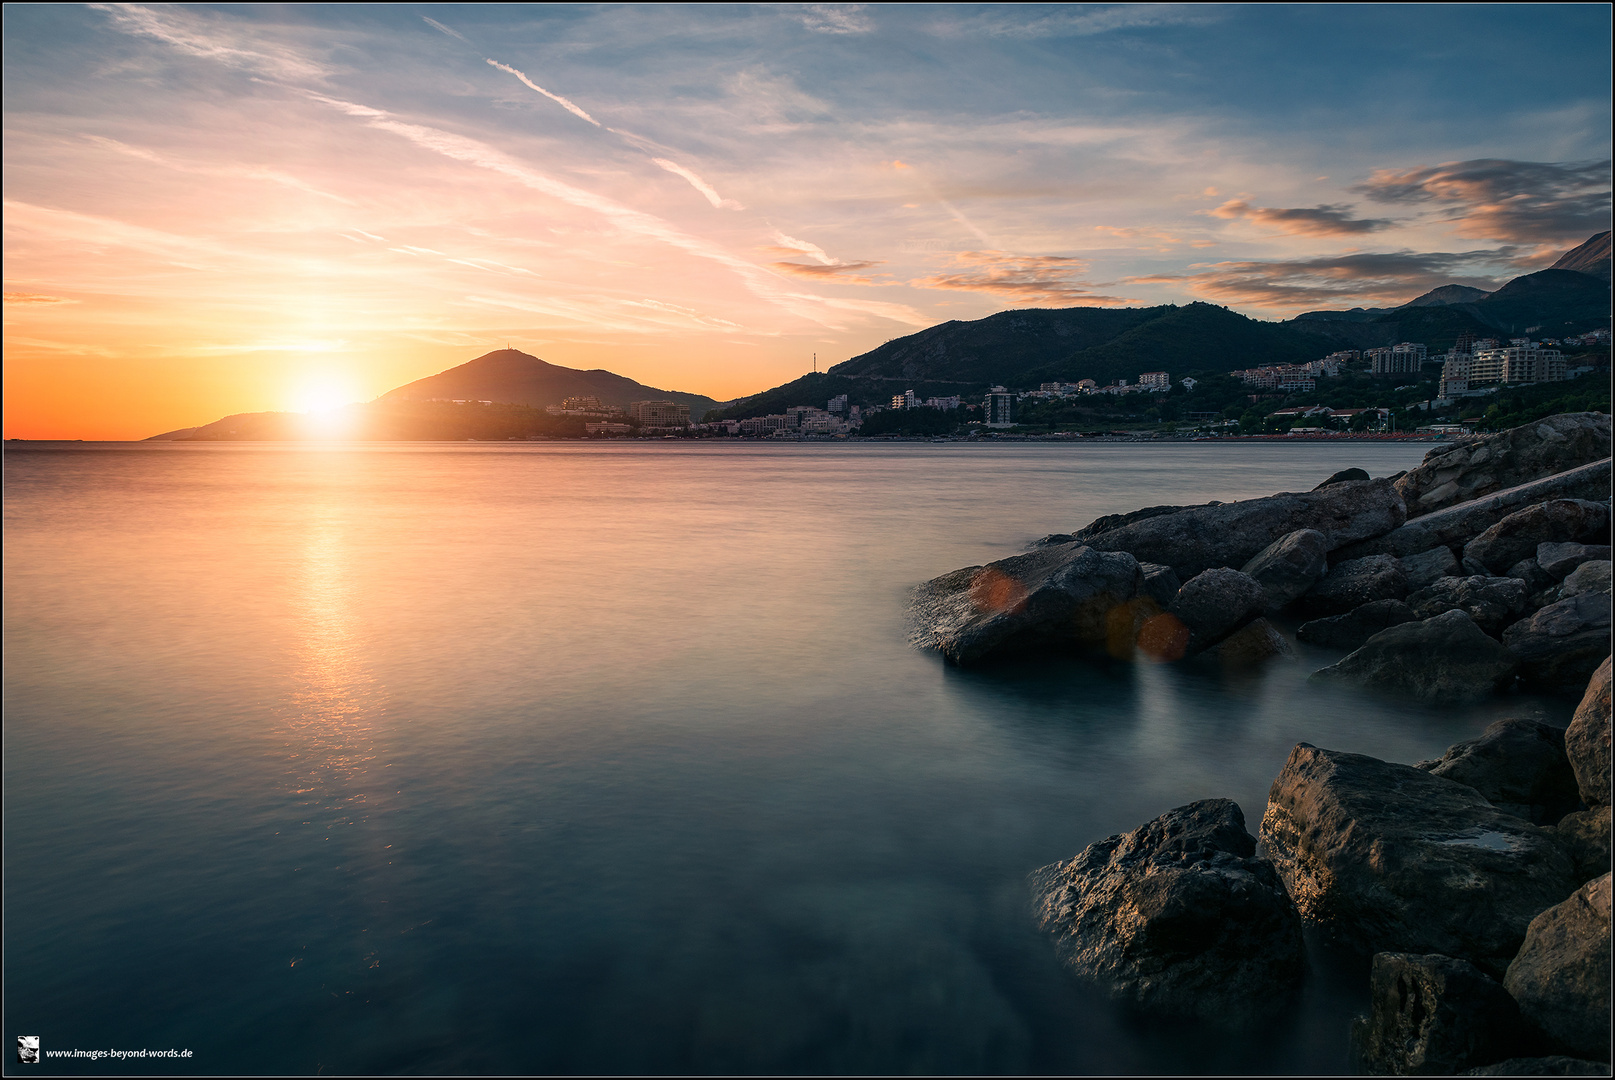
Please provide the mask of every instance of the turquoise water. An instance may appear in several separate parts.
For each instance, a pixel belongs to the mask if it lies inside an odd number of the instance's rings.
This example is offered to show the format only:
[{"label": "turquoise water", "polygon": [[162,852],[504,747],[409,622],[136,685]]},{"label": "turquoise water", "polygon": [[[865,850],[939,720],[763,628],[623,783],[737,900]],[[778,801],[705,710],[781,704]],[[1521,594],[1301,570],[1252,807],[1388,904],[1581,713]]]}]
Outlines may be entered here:
[{"label": "turquoise water", "polygon": [[1325,653],[1239,680],[1170,667],[1049,663],[963,673],[905,645],[905,593],[925,577],[1013,553],[1037,536],[1145,505],[1301,491],[1349,465],[1383,476],[1418,462],[1423,444],[907,445],[308,446],[115,444],[8,449],[5,459],[5,1037],[38,1033],[45,1049],[191,1049],[180,1062],[46,1062],[39,1072],[1338,1072],[1345,1068],[1345,1018],[1364,996],[1353,962],[1322,952],[1292,1012],[1268,1019],[1258,1035],[1125,1018],[1066,979],[1026,917],[1025,873],[1194,798],[1234,797],[1254,832],[1270,782],[1296,740],[1413,762],[1532,702],[1510,700],[1462,711],[1391,705],[1303,682]]}]

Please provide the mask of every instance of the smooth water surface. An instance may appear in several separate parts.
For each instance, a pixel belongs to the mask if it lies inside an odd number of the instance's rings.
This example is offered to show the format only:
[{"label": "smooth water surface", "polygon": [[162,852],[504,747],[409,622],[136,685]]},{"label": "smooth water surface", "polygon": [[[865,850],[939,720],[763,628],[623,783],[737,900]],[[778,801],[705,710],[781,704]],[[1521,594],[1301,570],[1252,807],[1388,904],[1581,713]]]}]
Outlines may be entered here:
[{"label": "smooth water surface", "polygon": [[1521,701],[1461,711],[1398,706],[1304,684],[1325,653],[1239,680],[1171,667],[1050,662],[966,673],[906,646],[905,594],[926,577],[1014,553],[1036,537],[1140,506],[1305,490],[1344,466],[1386,475],[1420,460],[1420,444],[706,445],[90,446],[8,450],[5,460],[5,1035],[40,1034],[45,1048],[187,1048],[189,1062],[42,1064],[40,1071],[353,1072],[1340,1072],[1361,979],[1322,953],[1294,1009],[1252,1035],[1123,1018],[1066,978],[1027,919],[1026,873],[1195,798],[1234,797],[1255,831],[1269,784],[1296,740],[1413,762],[1473,734]]}]

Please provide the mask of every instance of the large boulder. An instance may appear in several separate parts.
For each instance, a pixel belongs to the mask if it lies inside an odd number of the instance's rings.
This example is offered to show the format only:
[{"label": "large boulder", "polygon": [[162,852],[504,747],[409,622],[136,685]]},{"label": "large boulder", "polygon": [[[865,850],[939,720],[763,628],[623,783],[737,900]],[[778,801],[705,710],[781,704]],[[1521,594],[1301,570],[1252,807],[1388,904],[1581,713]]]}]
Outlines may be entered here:
[{"label": "large boulder", "polygon": [[1329,549],[1380,535],[1398,527],[1406,519],[1402,502],[1385,479],[1336,483],[1309,493],[1283,493],[1263,498],[1183,509],[1140,519],[1082,538],[1095,549],[1131,552],[1139,561],[1167,564],[1185,581],[1210,568],[1244,566],[1273,542],[1294,531],[1311,528],[1323,534]]},{"label": "large boulder", "polygon": [[1566,749],[1582,800],[1590,806],[1608,806],[1611,802],[1611,756],[1612,666],[1610,657],[1606,657],[1593,673],[1565,736]]},{"label": "large boulder", "polygon": [[1503,643],[1519,658],[1521,679],[1545,692],[1574,697],[1581,695],[1595,669],[1611,654],[1611,621],[1610,598],[1607,593],[1585,592],[1563,599],[1506,628],[1502,636]]},{"label": "large boulder", "polygon": [[1184,584],[1167,611],[1189,628],[1188,654],[1200,652],[1226,637],[1260,610],[1264,594],[1262,586],[1247,574],[1225,567],[1203,571]]},{"label": "large boulder", "polygon": [[1555,835],[1574,861],[1577,880],[1586,881],[1611,871],[1612,839],[1612,807],[1606,804],[1588,810],[1569,813],[1554,826]]},{"label": "large boulder", "polygon": [[1350,682],[1385,692],[1403,694],[1430,701],[1473,701],[1511,686],[1520,663],[1515,654],[1485,634],[1465,611],[1453,610],[1430,619],[1393,626],[1374,635],[1364,645],[1335,664],[1313,673],[1312,680]]},{"label": "large boulder", "polygon": [[1560,599],[1587,593],[1601,593],[1608,595],[1612,590],[1611,562],[1607,560],[1591,560],[1578,566],[1564,579],[1558,594]]},{"label": "large boulder", "polygon": [[1402,557],[1428,551],[1438,546],[1461,548],[1493,525],[1526,506],[1552,499],[1567,498],[1598,501],[1609,497],[1611,484],[1611,459],[1607,455],[1602,460],[1542,479],[1534,480],[1469,501],[1449,506],[1410,520],[1389,533],[1331,551],[1331,561],[1342,561],[1374,554],[1390,554]]},{"label": "large boulder", "polygon": [[1498,635],[1508,625],[1520,617],[1527,609],[1528,593],[1526,581],[1514,578],[1472,576],[1444,578],[1408,596],[1406,602],[1418,619],[1429,619],[1448,611],[1459,610],[1466,611],[1481,629],[1491,635]]},{"label": "large boulder", "polygon": [[1067,538],[1085,543],[1100,535],[1145,520],[1190,510],[1202,509],[1223,505],[1220,501],[1214,500],[1205,504],[1183,505],[1161,505],[1143,508],[1126,513],[1101,516],[1073,534],[1069,534]]},{"label": "large boulder", "polygon": [[1597,560],[1607,561],[1611,559],[1612,547],[1606,544],[1560,543],[1547,542],[1538,546],[1534,559],[1540,567],[1555,580],[1563,580],[1578,567],[1587,562]]},{"label": "large boulder", "polygon": [[1499,574],[1520,560],[1535,555],[1539,546],[1546,543],[1587,542],[1601,538],[1607,530],[1610,512],[1602,503],[1579,499],[1554,499],[1526,507],[1507,516],[1467,543],[1463,550],[1463,558],[1486,567],[1494,574]]},{"label": "large boulder", "polygon": [[1308,591],[1328,569],[1326,536],[1314,529],[1302,529],[1287,534],[1265,548],[1242,567],[1242,572],[1259,582],[1263,590],[1263,610],[1270,613],[1279,611]]},{"label": "large boulder", "polygon": [[1408,605],[1399,600],[1384,600],[1366,604],[1342,615],[1313,620],[1302,624],[1297,630],[1296,635],[1299,641],[1316,646],[1350,651],[1358,649],[1372,636],[1390,627],[1418,620]]},{"label": "large boulder", "polygon": [[1242,812],[1233,801],[1216,799],[1181,806],[1129,833],[1094,843],[1074,859],[1044,867],[1031,875],[1036,915],[1042,928],[1055,936],[1057,954],[1068,969],[1123,1003],[1152,1010],[1222,1019],[1258,1017],[1286,1000],[1302,977],[1305,967],[1300,918],[1268,860],[1255,857],[1255,841],[1246,831]]},{"label": "large boulder", "polygon": [[1162,610],[1171,605],[1183,583],[1169,566],[1142,562],[1143,582],[1140,590],[1141,594],[1154,600]]},{"label": "large boulder", "polygon": [[1324,617],[1341,614],[1368,603],[1406,597],[1409,585],[1397,558],[1387,555],[1377,555],[1338,563],[1300,599],[1301,608],[1311,615]]},{"label": "large boulder", "polygon": [[1518,948],[1532,917],[1575,889],[1572,863],[1550,833],[1493,807],[1474,789],[1416,768],[1298,743],[1272,786],[1260,833],[1265,849],[1304,917],[1342,943],[1363,952],[1438,953],[1470,961],[1493,975],[1501,973]]},{"label": "large boulder", "polygon": [[1125,553],[1097,551],[1076,543],[1047,547],[983,566],[962,569],[929,581],[915,590],[911,612],[915,628],[911,640],[920,647],[938,648],[949,661],[965,666],[1033,651],[1104,650],[1108,643],[1108,613],[1136,597],[1143,579],[1138,562]]},{"label": "large boulder", "polygon": [[1312,490],[1319,490],[1325,487],[1342,482],[1366,480],[1370,479],[1370,474],[1365,470],[1355,467],[1337,471],[1319,484]]},{"label": "large boulder", "polygon": [[1439,446],[1427,453],[1422,464],[1398,479],[1396,486],[1406,502],[1410,519],[1420,517],[1443,508],[1565,471],[1610,456],[1611,422],[1609,415],[1600,413],[1580,413],[1555,416],[1480,439]]},{"label": "large boulder", "polygon": [[1501,985],[1469,962],[1442,955],[1381,952],[1374,955],[1370,972],[1370,1012],[1352,1022],[1350,1038],[1353,1057],[1362,1075],[1454,1075],[1470,1067],[1508,1057],[1521,1048],[1519,1008]]},{"label": "large boulder", "polygon": [[1439,760],[1418,763],[1417,767],[1475,789],[1498,809],[1541,825],[1551,825],[1578,807],[1580,801],[1574,773],[1565,752],[1565,730],[1533,719],[1515,718],[1492,723],[1478,738],[1454,744]]},{"label": "large boulder", "polygon": [[1532,920],[1520,950],[1507,969],[1503,985],[1516,1000],[1526,1021],[1546,1036],[1553,1048],[1581,1058],[1605,1061],[1610,1060],[1611,982],[1611,876],[1607,873],[1584,885],[1566,900],[1541,912]]},{"label": "large boulder", "polygon": [[1437,547],[1428,551],[1401,557],[1399,561],[1410,590],[1421,589],[1447,576],[1460,576],[1460,563],[1448,547]]}]

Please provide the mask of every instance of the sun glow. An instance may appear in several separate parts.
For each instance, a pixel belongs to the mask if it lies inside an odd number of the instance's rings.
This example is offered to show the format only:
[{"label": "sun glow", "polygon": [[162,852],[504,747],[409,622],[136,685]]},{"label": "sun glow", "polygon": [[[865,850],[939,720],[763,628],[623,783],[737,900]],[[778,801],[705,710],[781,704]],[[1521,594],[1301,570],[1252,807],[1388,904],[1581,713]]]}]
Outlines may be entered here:
[{"label": "sun glow", "polygon": [[292,411],[308,414],[330,414],[356,402],[359,396],[351,382],[339,376],[321,375],[305,380],[295,388],[291,396]]}]

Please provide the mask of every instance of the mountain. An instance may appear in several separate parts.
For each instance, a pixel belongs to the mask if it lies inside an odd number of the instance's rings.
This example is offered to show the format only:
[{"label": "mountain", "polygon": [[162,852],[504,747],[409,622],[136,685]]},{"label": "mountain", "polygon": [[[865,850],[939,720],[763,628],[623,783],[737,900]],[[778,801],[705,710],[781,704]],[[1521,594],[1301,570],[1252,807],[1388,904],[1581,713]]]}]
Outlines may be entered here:
[{"label": "mountain", "polygon": [[1610,282],[1581,271],[1551,268],[1514,279],[1475,305],[1482,320],[1501,331],[1524,333],[1531,326],[1540,326],[1543,333],[1550,335],[1578,332],[1610,324]]},{"label": "mountain", "polygon": [[539,408],[561,404],[566,397],[594,396],[604,404],[624,407],[636,401],[665,400],[687,405],[695,418],[720,405],[714,399],[701,395],[657,389],[602,369],[580,370],[552,364],[518,350],[506,349],[491,352],[458,366],[389,391],[378,400],[386,402],[441,400],[481,400]]},{"label": "mountain", "polygon": [[1439,306],[1477,302],[1491,295],[1485,290],[1453,284],[1449,284],[1430,291],[1400,306],[1402,308]]},{"label": "mountain", "polygon": [[1610,230],[1595,235],[1581,245],[1562,256],[1550,269],[1576,271],[1600,278],[1608,284],[1611,280],[1611,269],[1612,251]]}]

